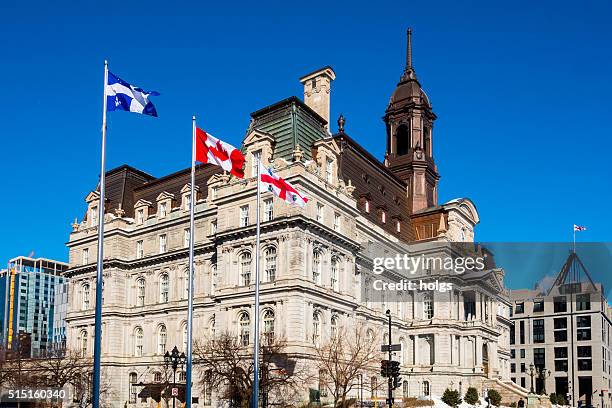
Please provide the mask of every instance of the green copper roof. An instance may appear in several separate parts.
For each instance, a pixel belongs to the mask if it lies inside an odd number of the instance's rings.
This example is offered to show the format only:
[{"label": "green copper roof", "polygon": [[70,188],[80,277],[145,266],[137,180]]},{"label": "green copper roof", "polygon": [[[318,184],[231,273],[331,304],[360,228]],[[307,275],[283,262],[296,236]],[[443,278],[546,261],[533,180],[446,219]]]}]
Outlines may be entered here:
[{"label": "green copper roof", "polygon": [[302,150],[305,159],[312,159],[312,145],[315,141],[328,136],[325,127],[327,122],[320,116],[296,97],[293,96],[252,113],[252,121],[249,128],[249,132],[255,129],[265,132],[273,136],[275,140],[273,159],[281,157],[291,162],[293,155],[293,151],[298,144]]}]

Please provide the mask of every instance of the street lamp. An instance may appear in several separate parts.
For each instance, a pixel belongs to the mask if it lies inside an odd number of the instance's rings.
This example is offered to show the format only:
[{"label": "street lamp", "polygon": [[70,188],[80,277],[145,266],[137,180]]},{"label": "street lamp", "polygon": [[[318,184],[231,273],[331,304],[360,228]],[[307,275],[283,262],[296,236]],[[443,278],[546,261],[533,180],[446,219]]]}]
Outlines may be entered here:
[{"label": "street lamp", "polygon": [[535,391],[534,390],[534,377],[536,373],[534,364],[532,362],[529,367],[529,373],[531,380],[530,392],[532,395]]},{"label": "street lamp", "polygon": [[[186,357],[183,351],[179,354],[178,348],[175,345],[171,352],[166,351],[164,358],[165,366],[166,370],[171,366],[173,370],[173,389],[176,388],[176,372],[179,365],[181,365],[181,370],[186,361]],[[174,395],[172,395],[173,399],[173,408],[175,408],[175,401],[176,399]]]}]

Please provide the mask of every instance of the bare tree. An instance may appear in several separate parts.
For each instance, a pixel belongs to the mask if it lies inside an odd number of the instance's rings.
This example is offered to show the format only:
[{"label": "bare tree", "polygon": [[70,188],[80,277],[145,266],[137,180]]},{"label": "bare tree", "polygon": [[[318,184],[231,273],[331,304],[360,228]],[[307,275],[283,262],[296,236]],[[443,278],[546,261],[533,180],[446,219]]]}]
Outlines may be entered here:
[{"label": "bare tree", "polygon": [[363,326],[357,326],[351,329],[342,328],[324,344],[315,346],[315,364],[319,377],[320,388],[328,390],[333,398],[335,406],[344,407],[347,396],[357,385],[359,377],[363,373],[374,370],[381,356],[376,336],[368,336]]},{"label": "bare tree", "polygon": [[91,406],[93,402],[93,398],[99,399],[102,403],[102,407],[105,405],[105,401],[111,397],[111,386],[104,368],[101,373],[100,388],[99,394],[95,396],[93,394],[93,365],[90,359],[87,359],[87,364],[81,365],[80,370],[75,375],[70,384],[73,386],[73,402],[80,408],[86,408]]},{"label": "bare tree", "polygon": [[[197,341],[194,347],[195,363],[201,367],[202,376],[201,380],[205,388],[219,390],[221,398],[230,402],[232,407],[247,407],[252,395],[254,372],[254,366],[252,348],[243,346],[234,334],[226,332],[215,338]],[[291,358],[286,351],[286,343],[283,339],[275,338],[269,338],[261,342],[260,355],[260,389],[262,396],[262,400],[287,406],[292,398],[296,395],[301,372],[295,359]]]}]

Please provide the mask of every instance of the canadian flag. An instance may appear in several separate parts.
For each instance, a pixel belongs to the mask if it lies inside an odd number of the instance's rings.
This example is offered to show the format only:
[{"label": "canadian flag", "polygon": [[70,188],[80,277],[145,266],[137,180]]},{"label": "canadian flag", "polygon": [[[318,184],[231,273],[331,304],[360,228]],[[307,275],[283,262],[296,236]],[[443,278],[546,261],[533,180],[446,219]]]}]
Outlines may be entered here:
[{"label": "canadian flag", "polygon": [[574,224],[574,231],[585,231],[587,228],[583,226],[581,226]]},{"label": "canadian flag", "polygon": [[304,207],[308,201],[308,198],[299,193],[292,185],[276,174],[270,169],[260,164],[259,174],[260,172],[260,188],[270,191],[289,204],[296,205]]},{"label": "canadian flag", "polygon": [[209,163],[220,166],[226,171],[238,178],[244,178],[244,168],[245,158],[241,151],[237,149],[233,146],[218,139],[207,133],[200,128],[196,128],[196,161],[204,163]]}]

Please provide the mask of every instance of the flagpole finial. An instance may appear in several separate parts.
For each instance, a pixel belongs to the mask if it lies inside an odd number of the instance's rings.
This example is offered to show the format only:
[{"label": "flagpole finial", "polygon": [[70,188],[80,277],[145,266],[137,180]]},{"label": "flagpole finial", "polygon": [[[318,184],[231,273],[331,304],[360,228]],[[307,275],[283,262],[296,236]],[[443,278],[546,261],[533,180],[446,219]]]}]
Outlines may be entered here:
[{"label": "flagpole finial", "polygon": [[193,122],[194,121],[196,120],[196,116],[194,114],[192,117]]},{"label": "flagpole finial", "polygon": [[106,58],[104,61],[104,65],[107,66],[108,66],[108,61]]},{"label": "flagpole finial", "polygon": [[406,62],[406,70],[411,69],[412,67],[412,48],[411,41],[412,33],[412,29],[410,26],[407,30],[407,41]]}]

